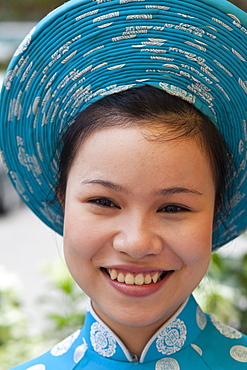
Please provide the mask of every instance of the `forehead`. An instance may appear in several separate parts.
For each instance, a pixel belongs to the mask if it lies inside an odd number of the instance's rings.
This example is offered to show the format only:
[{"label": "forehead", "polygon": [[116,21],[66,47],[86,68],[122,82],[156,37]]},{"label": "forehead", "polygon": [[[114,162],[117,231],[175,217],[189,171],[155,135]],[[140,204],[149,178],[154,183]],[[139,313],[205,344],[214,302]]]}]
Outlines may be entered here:
[{"label": "forehead", "polygon": [[71,172],[78,175],[81,179],[88,176],[99,176],[119,182],[132,184],[139,183],[148,184],[149,187],[156,187],[163,186],[164,182],[169,186],[180,186],[197,181],[203,184],[203,177],[208,176],[211,183],[212,175],[209,160],[205,152],[198,144],[196,138],[183,138],[171,140],[167,140],[159,138],[156,141],[153,130],[136,127],[113,127],[102,129],[90,135],[79,147],[75,161],[71,168]]}]

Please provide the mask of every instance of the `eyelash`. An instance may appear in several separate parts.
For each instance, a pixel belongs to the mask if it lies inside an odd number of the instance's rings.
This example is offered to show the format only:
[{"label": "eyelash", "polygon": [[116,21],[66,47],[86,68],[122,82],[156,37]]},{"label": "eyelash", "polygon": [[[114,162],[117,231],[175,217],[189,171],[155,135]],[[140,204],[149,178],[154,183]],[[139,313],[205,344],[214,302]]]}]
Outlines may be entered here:
[{"label": "eyelash", "polygon": [[121,208],[119,207],[111,200],[107,198],[101,197],[103,198],[99,198],[91,199],[90,198],[89,203],[92,203],[97,205],[101,207],[112,208],[116,207],[117,208]]},{"label": "eyelash", "polygon": [[[117,207],[115,208],[121,209],[121,207],[117,206],[112,200],[107,198],[102,197],[100,198],[91,199],[90,198],[89,203],[92,203],[100,207],[104,208],[112,208]],[[172,205],[167,205],[165,206],[160,208],[157,212],[172,213],[187,212],[190,210],[186,208],[178,205],[176,205],[170,204]]]},{"label": "eyelash", "polygon": [[172,213],[187,212],[189,211],[189,209],[178,205],[171,205],[173,204],[169,205],[163,207],[158,210],[158,212]]}]

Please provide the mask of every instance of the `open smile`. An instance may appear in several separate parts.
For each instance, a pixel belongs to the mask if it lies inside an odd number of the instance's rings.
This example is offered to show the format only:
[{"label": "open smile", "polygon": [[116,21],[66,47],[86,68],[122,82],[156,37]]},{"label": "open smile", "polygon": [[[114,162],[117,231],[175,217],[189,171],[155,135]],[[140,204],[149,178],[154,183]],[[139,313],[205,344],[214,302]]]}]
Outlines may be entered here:
[{"label": "open smile", "polygon": [[101,270],[108,280],[114,289],[127,296],[137,298],[141,298],[149,296],[159,291],[170,278],[175,271],[173,270],[160,271],[150,270],[149,271],[138,269],[137,270],[130,268],[130,271],[127,267],[123,268],[115,268],[101,268]]},{"label": "open smile", "polygon": [[107,274],[113,281],[115,280],[119,282],[119,283],[123,283],[127,285],[134,285],[141,286],[146,285],[155,284],[159,282],[165,278],[172,271],[158,271],[150,273],[136,273],[119,271],[115,269],[103,269]]}]

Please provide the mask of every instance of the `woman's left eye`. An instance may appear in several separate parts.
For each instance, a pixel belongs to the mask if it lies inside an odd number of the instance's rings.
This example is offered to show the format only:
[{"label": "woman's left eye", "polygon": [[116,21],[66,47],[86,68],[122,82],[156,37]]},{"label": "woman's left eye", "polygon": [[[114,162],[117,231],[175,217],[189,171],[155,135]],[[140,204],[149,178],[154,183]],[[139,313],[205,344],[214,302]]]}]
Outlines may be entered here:
[{"label": "woman's left eye", "polygon": [[89,203],[92,203],[102,207],[115,207],[119,208],[113,201],[107,198],[94,198],[96,199],[91,199],[90,198]]},{"label": "woman's left eye", "polygon": [[173,213],[183,212],[190,211],[186,208],[178,205],[168,205],[161,207],[158,211],[158,212]]}]

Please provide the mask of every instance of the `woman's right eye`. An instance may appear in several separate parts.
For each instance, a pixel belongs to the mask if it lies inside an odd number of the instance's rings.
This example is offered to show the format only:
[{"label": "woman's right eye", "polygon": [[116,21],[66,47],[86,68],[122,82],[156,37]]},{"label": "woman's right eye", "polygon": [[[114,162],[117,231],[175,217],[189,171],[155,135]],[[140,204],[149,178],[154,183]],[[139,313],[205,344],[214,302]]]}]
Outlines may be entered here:
[{"label": "woman's right eye", "polygon": [[121,208],[119,207],[111,200],[107,198],[105,198],[101,197],[103,198],[99,198],[91,199],[90,198],[89,203],[92,203],[97,205],[101,207],[106,207],[110,208],[114,207]]}]

